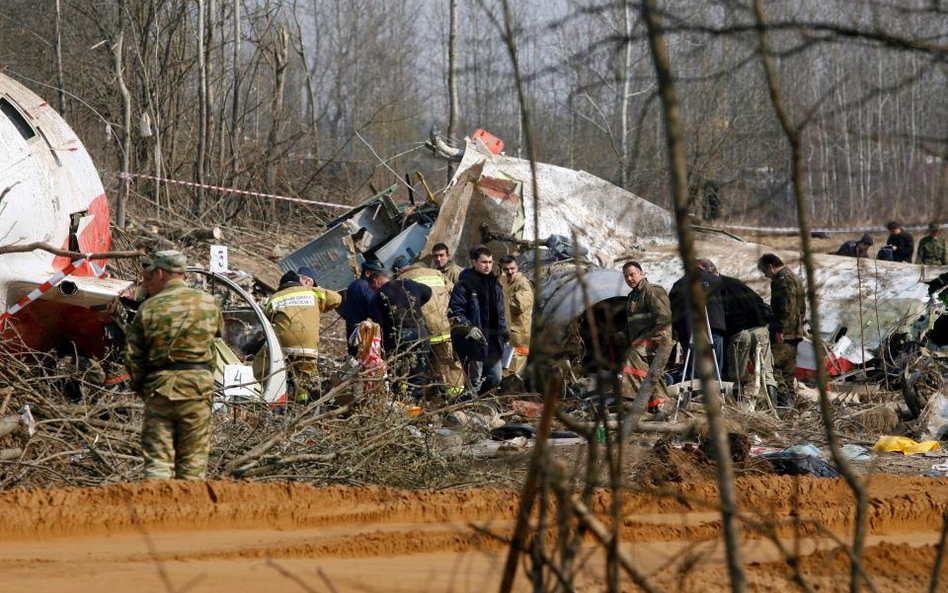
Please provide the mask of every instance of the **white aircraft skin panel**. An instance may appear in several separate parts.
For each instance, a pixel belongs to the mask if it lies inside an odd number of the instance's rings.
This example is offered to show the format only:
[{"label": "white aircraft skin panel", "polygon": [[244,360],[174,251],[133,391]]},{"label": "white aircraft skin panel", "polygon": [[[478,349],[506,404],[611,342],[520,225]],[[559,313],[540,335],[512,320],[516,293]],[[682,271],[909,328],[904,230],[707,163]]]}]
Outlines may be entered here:
[{"label": "white aircraft skin panel", "polygon": [[[92,201],[104,194],[104,189],[90,157],[72,130],[43,99],[11,78],[0,74],[0,95],[15,106],[35,132],[33,137],[25,140],[8,117],[0,114],[0,245],[9,245],[42,242],[58,247],[67,246],[72,213],[87,212]],[[51,254],[40,250],[28,253],[0,255],[0,311],[5,310],[24,294],[27,285],[42,283],[65,265]],[[78,231],[107,237],[108,217],[89,215],[81,218]],[[99,288],[84,284],[79,290],[90,289],[90,299],[98,302],[117,286],[108,284]],[[58,291],[52,291],[46,298],[60,298]],[[73,299],[79,304],[83,299]]]}]

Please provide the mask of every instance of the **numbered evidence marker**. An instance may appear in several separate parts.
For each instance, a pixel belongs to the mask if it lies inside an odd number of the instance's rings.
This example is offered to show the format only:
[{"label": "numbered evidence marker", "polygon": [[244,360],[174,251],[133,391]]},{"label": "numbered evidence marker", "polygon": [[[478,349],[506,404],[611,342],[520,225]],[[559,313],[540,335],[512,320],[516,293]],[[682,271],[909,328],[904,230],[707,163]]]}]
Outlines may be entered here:
[{"label": "numbered evidence marker", "polygon": [[235,399],[251,399],[259,396],[259,385],[256,381],[251,366],[226,364],[224,367],[224,396],[227,401],[232,401]]},{"label": "numbered evidence marker", "polygon": [[223,274],[228,271],[228,250],[227,246],[217,245],[210,245],[210,259],[209,272]]}]

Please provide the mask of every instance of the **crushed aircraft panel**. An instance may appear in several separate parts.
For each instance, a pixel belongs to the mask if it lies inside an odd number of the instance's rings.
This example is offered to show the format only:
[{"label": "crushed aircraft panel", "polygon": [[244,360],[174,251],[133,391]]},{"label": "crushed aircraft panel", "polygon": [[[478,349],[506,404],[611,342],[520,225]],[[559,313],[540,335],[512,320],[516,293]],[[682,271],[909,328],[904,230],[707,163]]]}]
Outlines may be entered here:
[{"label": "crushed aircraft panel", "polygon": [[430,205],[414,206],[398,206],[391,197],[398,186],[391,186],[327,225],[328,230],[309,243],[285,257],[278,263],[283,271],[295,270],[308,265],[318,274],[316,281],[321,286],[335,290],[344,290],[357,275],[362,264],[368,259],[377,259],[387,268],[391,266],[397,257],[404,255],[411,259],[417,257],[421,252],[436,214]]},{"label": "crushed aircraft panel", "polygon": [[533,225],[533,194],[529,161],[490,152],[480,141],[468,139],[457,173],[445,192],[441,213],[432,228],[425,251],[429,252],[432,245],[441,241],[450,247],[457,263],[464,264],[463,253],[479,240],[478,226],[485,221],[490,227],[529,241],[556,235],[570,237],[575,232],[580,240],[604,264],[611,264],[612,260],[636,246],[674,241],[674,218],[668,211],[604,180],[585,172],[537,162],[540,213],[538,230]]}]

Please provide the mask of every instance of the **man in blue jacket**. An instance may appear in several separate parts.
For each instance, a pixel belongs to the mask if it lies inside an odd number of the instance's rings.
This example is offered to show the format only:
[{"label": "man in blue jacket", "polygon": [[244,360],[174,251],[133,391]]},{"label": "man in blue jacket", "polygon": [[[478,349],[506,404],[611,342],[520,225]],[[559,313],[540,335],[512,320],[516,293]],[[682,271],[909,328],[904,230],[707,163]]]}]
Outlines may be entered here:
[{"label": "man in blue jacket", "polygon": [[[377,261],[371,260],[363,263],[361,270],[361,276],[350,284],[345,291],[343,305],[339,311],[346,323],[346,335],[347,341],[351,340],[353,332],[362,321],[370,318],[380,323],[380,315],[376,308],[375,293],[370,286],[368,279],[372,272],[382,270],[383,266]],[[356,356],[358,348],[350,343],[348,345],[349,356]]]},{"label": "man in blue jacket", "polygon": [[486,246],[476,246],[469,252],[471,268],[462,271],[452,292],[449,304],[449,318],[453,321],[452,341],[470,383],[471,389],[482,394],[499,385],[502,377],[501,359],[509,334],[506,322],[502,288],[493,272],[493,255]]}]

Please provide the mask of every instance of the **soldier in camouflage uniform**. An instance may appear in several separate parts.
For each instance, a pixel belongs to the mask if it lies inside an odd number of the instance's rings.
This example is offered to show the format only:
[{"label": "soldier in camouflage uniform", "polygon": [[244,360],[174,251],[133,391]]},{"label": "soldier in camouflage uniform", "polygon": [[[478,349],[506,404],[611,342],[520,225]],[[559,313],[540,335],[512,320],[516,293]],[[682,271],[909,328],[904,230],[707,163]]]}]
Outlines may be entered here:
[{"label": "soldier in camouflage uniform", "polygon": [[143,285],[149,298],[141,305],[127,332],[126,362],[131,388],[144,399],[145,410],[142,434],[145,479],[167,479],[204,480],[211,434],[211,401],[214,384],[212,369],[212,343],[223,331],[223,318],[215,298],[185,285],[183,275],[186,269],[186,256],[174,250],[158,252],[143,258]]},{"label": "soldier in camouflage uniform", "polygon": [[940,228],[938,224],[933,222],[928,225],[928,235],[922,238],[919,242],[916,259],[915,263],[925,265],[948,265],[948,254],[946,254],[946,245],[944,239],[938,237]]},{"label": "soldier in camouflage uniform", "polygon": [[805,292],[801,279],[788,268],[784,264],[778,256],[769,253],[762,255],[758,262],[758,270],[771,280],[771,307],[774,318],[770,325],[774,365],[774,374],[777,385],[777,406],[783,408],[793,408],[795,394],[794,379],[796,364],[797,346],[804,336],[804,325],[806,309]]},{"label": "soldier in camouflage uniform", "polygon": [[[627,262],[622,269],[626,283],[632,289],[627,302],[627,324],[625,330],[620,333],[620,341],[627,345],[626,358],[622,368],[623,376],[624,396],[634,397],[637,393],[647,375],[649,367],[662,340],[671,340],[671,308],[669,298],[665,290],[659,285],[649,283],[639,263],[635,262]],[[668,396],[663,369],[657,369],[658,375],[655,382],[656,388],[649,396],[648,405],[649,413],[656,414],[663,399]]]}]

